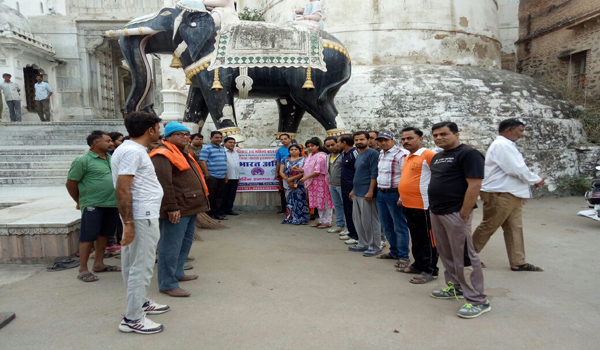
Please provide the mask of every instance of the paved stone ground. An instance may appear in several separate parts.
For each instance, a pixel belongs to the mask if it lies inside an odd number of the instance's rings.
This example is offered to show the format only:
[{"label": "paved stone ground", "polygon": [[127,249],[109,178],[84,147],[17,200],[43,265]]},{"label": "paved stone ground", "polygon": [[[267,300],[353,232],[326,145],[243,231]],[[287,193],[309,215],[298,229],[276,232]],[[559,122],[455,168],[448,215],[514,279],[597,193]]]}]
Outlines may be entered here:
[{"label": "paved stone ground", "polygon": [[[600,263],[600,224],[574,215],[586,205],[581,198],[532,200],[525,208],[525,224],[528,261],[546,268],[544,273],[518,273],[509,271],[502,235],[497,233],[481,255],[488,267],[485,271],[486,290],[492,303],[493,311],[475,320],[462,320],[455,316],[460,302],[434,300],[428,296],[430,290],[444,286],[442,280],[422,286],[410,285],[408,276],[395,272],[391,263],[349,252],[336,235],[311,228],[280,225],[281,216],[269,213],[246,213],[227,222],[231,229],[205,232],[203,242],[195,243],[192,252],[196,259],[193,273],[200,274],[200,280],[182,284],[193,296],[186,299],[173,299],[158,293],[155,277],[148,296],[171,305],[173,311],[151,317],[165,325],[165,332],[150,336],[120,333],[117,328],[124,306],[124,291],[120,273],[101,274],[99,282],[84,284],[75,278],[76,270],[49,273],[33,267],[16,282],[6,280],[7,271],[18,267],[0,264],[0,311],[16,311],[17,319],[0,331],[0,349],[138,349],[149,347],[160,349],[430,349],[536,349],[555,348],[578,349],[596,348],[600,338],[600,312],[598,267]],[[482,211],[478,209],[474,222],[480,221]]]}]

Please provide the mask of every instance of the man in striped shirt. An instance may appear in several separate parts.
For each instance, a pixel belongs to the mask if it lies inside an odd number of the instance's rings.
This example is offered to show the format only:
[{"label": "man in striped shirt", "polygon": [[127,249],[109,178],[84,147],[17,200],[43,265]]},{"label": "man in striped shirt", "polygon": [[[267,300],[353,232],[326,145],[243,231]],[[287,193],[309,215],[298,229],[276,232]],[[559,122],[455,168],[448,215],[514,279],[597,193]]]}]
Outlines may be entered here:
[{"label": "man in striped shirt", "polygon": [[403,165],[399,188],[400,199],[410,232],[412,243],[412,255],[416,262],[400,271],[408,273],[419,273],[409,281],[414,284],[423,284],[437,279],[439,270],[437,266],[438,254],[430,222],[428,194],[428,187],[431,176],[430,167],[431,159],[435,156],[435,152],[422,147],[423,139],[423,132],[416,128],[409,127],[402,130],[401,135],[401,141],[404,148],[410,153]]},{"label": "man in striped shirt", "polygon": [[212,131],[210,139],[211,143],[203,147],[199,157],[201,166],[208,188],[210,204],[210,214],[214,219],[221,220],[228,220],[221,211],[223,201],[226,190],[225,184],[228,182],[227,173],[227,157],[225,149],[221,144],[223,139],[221,131]]},{"label": "man in striped shirt", "polygon": [[388,132],[379,132],[376,140],[381,150],[379,156],[377,183],[378,191],[376,199],[380,221],[387,239],[390,245],[389,253],[380,255],[376,258],[398,260],[397,264],[399,268],[408,266],[409,260],[409,234],[406,219],[401,207],[397,204],[399,199],[399,194],[397,190],[401,175],[401,168],[407,155],[405,151],[396,146],[392,134]]}]

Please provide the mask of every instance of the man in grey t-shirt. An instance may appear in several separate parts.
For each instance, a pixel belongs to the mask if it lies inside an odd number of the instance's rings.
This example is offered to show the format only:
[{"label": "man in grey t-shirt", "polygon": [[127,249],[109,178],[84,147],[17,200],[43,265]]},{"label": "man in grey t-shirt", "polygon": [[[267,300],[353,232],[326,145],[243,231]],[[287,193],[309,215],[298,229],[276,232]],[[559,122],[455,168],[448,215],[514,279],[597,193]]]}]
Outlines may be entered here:
[{"label": "man in grey t-shirt", "polygon": [[[11,122],[21,122],[21,98],[20,93],[21,89],[17,84],[11,81],[11,74],[7,73],[2,74],[3,81],[0,85],[0,90],[4,96],[8,107]],[[0,119],[1,117],[1,105],[0,107]],[[0,100],[0,106],[2,101]]]},{"label": "man in grey t-shirt", "polygon": [[356,158],[355,167],[355,173],[353,181],[354,188],[350,194],[350,198],[353,202],[352,216],[360,240],[356,246],[349,247],[349,251],[363,252],[363,256],[369,257],[381,254],[382,250],[381,237],[381,229],[378,212],[375,199],[377,187],[378,165],[379,152],[368,147],[369,133],[361,131],[354,134],[354,143],[359,152]]},{"label": "man in grey t-shirt", "polygon": [[127,305],[125,315],[119,326],[119,331],[146,334],[158,333],[163,330],[163,326],[146,318],[145,314],[159,314],[169,311],[169,306],[158,304],[146,298],[147,289],[151,280],[156,257],[156,249],[160,235],[158,218],[163,192],[156,176],[154,167],[146,150],[149,145],[159,140],[160,118],[153,114],[144,112],[134,112],[125,117],[125,125],[131,139],[124,142],[114,153],[111,160],[112,171],[119,211],[123,222],[123,238],[121,242],[122,272],[127,294]]}]

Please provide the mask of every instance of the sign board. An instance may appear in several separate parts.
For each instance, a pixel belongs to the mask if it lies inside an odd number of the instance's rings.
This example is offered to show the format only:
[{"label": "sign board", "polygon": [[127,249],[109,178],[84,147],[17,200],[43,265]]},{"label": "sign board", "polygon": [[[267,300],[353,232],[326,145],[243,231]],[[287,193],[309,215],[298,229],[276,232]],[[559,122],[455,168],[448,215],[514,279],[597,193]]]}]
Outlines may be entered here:
[{"label": "sign board", "polygon": [[276,162],[275,157],[276,149],[237,149],[239,156],[241,169],[239,185],[237,191],[242,192],[269,191],[278,191],[279,187],[279,181],[275,180],[276,166]]}]

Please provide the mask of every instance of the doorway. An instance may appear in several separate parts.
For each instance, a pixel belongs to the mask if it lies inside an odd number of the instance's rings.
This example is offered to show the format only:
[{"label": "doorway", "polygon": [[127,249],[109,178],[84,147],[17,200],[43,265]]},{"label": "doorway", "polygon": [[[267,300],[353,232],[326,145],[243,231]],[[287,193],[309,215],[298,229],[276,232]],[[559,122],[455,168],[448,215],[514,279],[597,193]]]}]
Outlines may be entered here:
[{"label": "doorway", "polygon": [[39,70],[32,67],[27,67],[23,69],[24,77],[24,85],[26,100],[26,107],[29,112],[36,112],[35,97],[35,86],[36,80],[35,78],[38,73],[39,75]]}]

